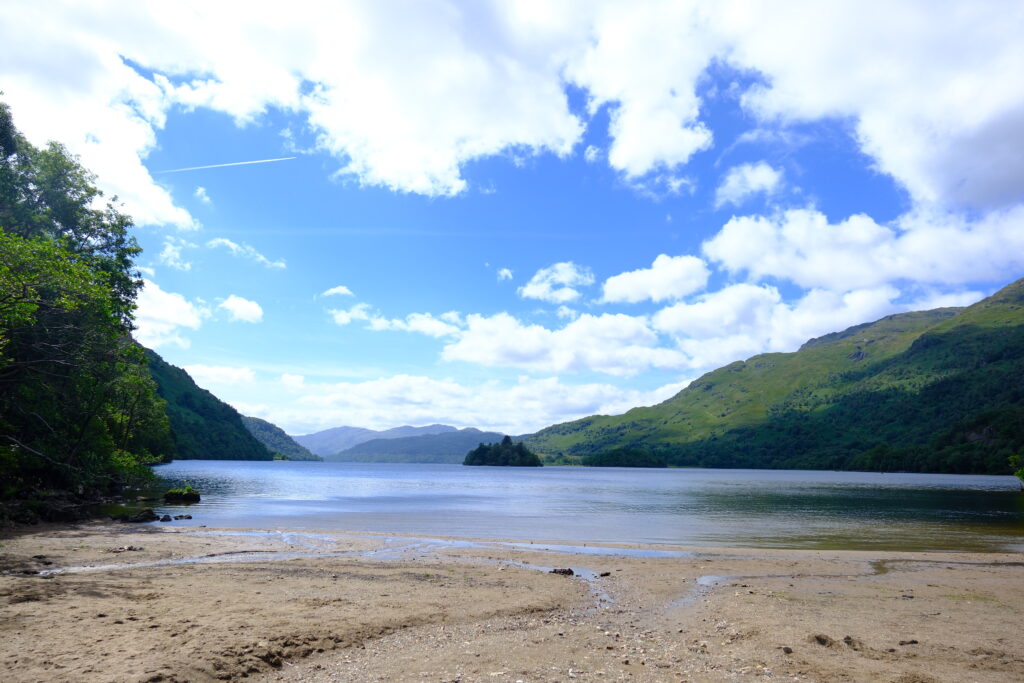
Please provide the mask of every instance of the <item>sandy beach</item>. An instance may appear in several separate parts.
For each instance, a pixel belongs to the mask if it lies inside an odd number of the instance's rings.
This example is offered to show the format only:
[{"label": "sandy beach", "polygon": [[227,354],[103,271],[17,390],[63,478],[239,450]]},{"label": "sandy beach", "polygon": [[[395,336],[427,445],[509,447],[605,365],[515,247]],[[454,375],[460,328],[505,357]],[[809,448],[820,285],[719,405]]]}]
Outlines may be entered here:
[{"label": "sandy beach", "polygon": [[[1024,643],[1018,635],[1024,610],[1024,557],[1018,554],[918,553],[657,547],[572,546],[473,540],[413,538],[364,533],[251,531],[96,524],[30,528],[3,535],[0,551],[0,663],[5,681],[189,681],[249,679],[280,681],[555,681],[578,680],[701,681],[763,680],[924,682],[1024,680]],[[551,568],[572,568],[573,576],[550,573]]]}]

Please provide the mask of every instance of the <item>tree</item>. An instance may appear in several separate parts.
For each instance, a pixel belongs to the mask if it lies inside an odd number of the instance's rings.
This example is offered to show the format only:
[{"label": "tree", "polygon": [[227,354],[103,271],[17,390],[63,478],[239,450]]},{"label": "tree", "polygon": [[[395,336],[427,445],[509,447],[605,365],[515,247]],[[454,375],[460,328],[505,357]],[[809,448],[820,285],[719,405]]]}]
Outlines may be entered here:
[{"label": "tree", "polygon": [[145,474],[144,464],[169,456],[173,444],[162,400],[157,395],[140,347],[130,337],[136,293],[141,285],[131,259],[141,251],[128,231],[132,221],[109,202],[105,208],[94,208],[102,194],[93,184],[94,178],[62,146],[52,143],[42,150],[31,145],[15,130],[8,107],[0,102],[0,481],[0,499],[16,498],[44,490],[72,491],[81,494],[114,488],[127,479]]},{"label": "tree", "polygon": [[1009,463],[1014,470],[1013,474],[1020,479],[1022,490],[1024,490],[1024,455],[1017,455],[1010,456]]}]

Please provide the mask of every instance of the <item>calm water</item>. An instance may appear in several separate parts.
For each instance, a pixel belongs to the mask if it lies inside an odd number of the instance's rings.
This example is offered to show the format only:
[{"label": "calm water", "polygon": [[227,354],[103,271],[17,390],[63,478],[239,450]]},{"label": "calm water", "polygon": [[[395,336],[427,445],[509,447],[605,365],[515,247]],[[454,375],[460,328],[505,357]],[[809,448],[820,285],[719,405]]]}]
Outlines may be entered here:
[{"label": "calm water", "polygon": [[[217,527],[320,529],[534,540],[765,547],[922,550],[1024,551],[1024,498],[1014,477],[756,470],[573,468],[497,468],[454,465],[212,461],[178,461],[155,469],[169,486],[188,482],[203,492],[202,503],[188,507],[194,520],[173,523]],[[165,505],[157,511],[178,514],[183,508]]]}]

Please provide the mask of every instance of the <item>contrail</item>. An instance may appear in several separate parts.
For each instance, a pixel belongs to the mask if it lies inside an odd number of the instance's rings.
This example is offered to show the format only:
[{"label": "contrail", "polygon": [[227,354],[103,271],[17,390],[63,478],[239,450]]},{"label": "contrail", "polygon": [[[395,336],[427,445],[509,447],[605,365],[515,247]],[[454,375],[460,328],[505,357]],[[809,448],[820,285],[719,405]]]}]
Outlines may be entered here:
[{"label": "contrail", "polygon": [[169,173],[190,171],[217,168],[266,163],[282,161],[295,159],[297,157],[288,157],[268,159],[227,163],[175,169],[156,171],[156,173]]}]

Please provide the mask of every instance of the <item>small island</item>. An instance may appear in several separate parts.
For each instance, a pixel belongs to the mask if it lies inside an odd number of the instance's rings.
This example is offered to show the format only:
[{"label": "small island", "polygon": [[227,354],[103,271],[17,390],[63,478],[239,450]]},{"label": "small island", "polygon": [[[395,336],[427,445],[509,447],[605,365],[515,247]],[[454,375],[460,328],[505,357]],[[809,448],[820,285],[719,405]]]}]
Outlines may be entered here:
[{"label": "small island", "polygon": [[528,467],[541,467],[542,463],[539,457],[528,449],[521,443],[513,443],[510,437],[506,435],[500,443],[490,444],[481,444],[476,448],[469,452],[464,460],[463,465],[478,466],[505,466]]}]

